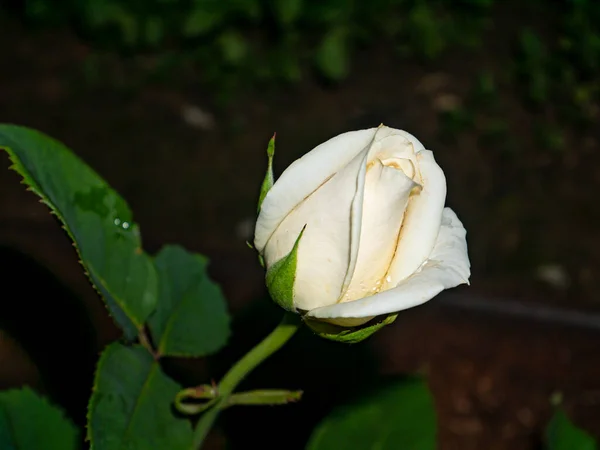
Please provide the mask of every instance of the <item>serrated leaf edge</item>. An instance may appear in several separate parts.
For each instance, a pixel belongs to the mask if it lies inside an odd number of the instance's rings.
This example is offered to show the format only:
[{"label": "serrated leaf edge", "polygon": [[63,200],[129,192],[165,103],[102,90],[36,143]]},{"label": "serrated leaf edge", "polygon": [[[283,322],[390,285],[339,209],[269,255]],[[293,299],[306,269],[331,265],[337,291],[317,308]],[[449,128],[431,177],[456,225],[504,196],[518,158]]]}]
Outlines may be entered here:
[{"label": "serrated leaf edge", "polygon": [[3,395],[7,395],[13,393],[30,393],[33,397],[52,409],[61,419],[71,427],[76,434],[81,434],[70,418],[66,413],[62,406],[55,403],[51,402],[49,398],[41,394],[35,390],[28,386],[21,386],[23,387],[15,388],[11,389],[0,392],[0,401]]},{"label": "serrated leaf edge", "polygon": [[[104,296],[94,282],[92,275],[101,283],[103,288],[109,293],[131,322],[135,326],[139,329],[144,325],[133,318],[130,310],[124,306],[123,300],[113,294],[101,277],[97,276],[94,270],[83,262],[82,256],[74,236],[61,213],[42,192],[36,181],[31,177],[14,152],[9,146],[0,146],[0,149],[5,151],[8,154],[9,160],[13,163],[8,167],[22,177],[21,184],[26,185],[28,190],[40,197],[40,202],[44,204],[50,209],[50,213],[58,218],[76,250],[78,261],[83,268],[86,276],[97,293],[104,299]],[[104,305],[112,320],[119,328],[123,328],[117,321],[105,300]],[[90,167],[90,170],[106,183],[103,178],[99,175]],[[53,139],[49,136],[43,135],[46,138]],[[77,155],[73,154],[73,156],[78,159]],[[86,164],[82,160],[81,164]],[[106,184],[111,190],[112,188]]]}]

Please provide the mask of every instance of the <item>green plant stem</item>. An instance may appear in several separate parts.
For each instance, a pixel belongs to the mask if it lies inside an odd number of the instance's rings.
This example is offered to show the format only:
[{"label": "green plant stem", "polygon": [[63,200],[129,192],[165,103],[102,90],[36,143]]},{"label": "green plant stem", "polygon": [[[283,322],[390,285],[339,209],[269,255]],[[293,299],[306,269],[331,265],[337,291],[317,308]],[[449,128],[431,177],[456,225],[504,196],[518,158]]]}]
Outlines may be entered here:
[{"label": "green plant stem", "polygon": [[239,383],[254,369],[271,355],[283,346],[295,333],[299,328],[302,322],[299,316],[295,314],[286,312],[281,322],[267,337],[251,350],[229,370],[218,385],[218,389],[219,399],[215,406],[202,415],[195,428],[194,433],[193,448],[199,449],[204,441],[221,410],[227,407],[229,398]]}]

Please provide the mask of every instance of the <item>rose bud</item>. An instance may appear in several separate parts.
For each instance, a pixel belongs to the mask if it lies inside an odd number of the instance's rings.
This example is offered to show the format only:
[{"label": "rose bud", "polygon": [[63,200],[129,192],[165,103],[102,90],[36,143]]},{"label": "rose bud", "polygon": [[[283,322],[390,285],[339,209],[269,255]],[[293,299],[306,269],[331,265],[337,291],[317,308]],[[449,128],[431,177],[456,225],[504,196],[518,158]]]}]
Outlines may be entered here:
[{"label": "rose bud", "polygon": [[382,326],[392,322],[399,311],[425,303],[442,291],[469,282],[470,270],[465,229],[453,211],[445,206],[446,184],[445,175],[430,152],[410,133],[381,125],[380,127],[344,133],[325,142],[291,164],[275,183],[272,176],[273,139],[269,147],[269,169],[262,188],[253,243],[267,270],[267,286],[274,301],[287,310],[302,314],[309,326],[324,337],[347,342],[355,342],[363,339]]}]

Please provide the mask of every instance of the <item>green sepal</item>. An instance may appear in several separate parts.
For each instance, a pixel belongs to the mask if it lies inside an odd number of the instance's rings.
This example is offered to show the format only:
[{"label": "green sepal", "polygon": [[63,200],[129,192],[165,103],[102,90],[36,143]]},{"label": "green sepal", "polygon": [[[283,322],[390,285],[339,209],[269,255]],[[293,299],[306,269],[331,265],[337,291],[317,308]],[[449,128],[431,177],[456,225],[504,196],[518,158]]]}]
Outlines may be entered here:
[{"label": "green sepal", "polygon": [[378,318],[358,327],[349,328],[336,325],[311,318],[306,317],[305,320],[306,325],[319,336],[326,339],[338,342],[352,344],[360,342],[367,338],[385,326],[393,323],[396,319],[398,314],[394,313]]},{"label": "green sepal", "polygon": [[274,184],[273,165],[273,160],[275,148],[275,144],[276,132],[269,142],[267,150],[268,161],[267,170],[266,174],[261,187],[258,204],[257,211],[260,212],[261,206],[268,192]]},{"label": "green sepal", "polygon": [[290,253],[278,261],[269,268],[266,275],[266,282],[267,288],[272,299],[280,306],[286,310],[292,312],[296,311],[293,300],[294,284],[296,276],[297,260],[297,253],[300,241],[306,228],[306,224],[299,235]]},{"label": "green sepal", "polygon": [[576,426],[562,408],[557,408],[554,413],[547,426],[545,434],[546,442],[548,450],[597,450],[600,446],[593,436],[583,429]]}]

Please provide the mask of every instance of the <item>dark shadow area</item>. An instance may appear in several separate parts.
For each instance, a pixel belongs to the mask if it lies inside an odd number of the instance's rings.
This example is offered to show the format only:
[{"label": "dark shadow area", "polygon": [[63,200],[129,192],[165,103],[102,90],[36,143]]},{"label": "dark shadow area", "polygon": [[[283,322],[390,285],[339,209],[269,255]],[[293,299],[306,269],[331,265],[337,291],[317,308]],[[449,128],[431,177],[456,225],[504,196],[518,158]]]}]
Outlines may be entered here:
[{"label": "dark shadow area", "polygon": [[81,301],[46,269],[25,255],[8,247],[0,247],[0,263],[2,270],[3,297],[0,303],[0,329],[6,330],[24,348],[38,368],[46,390],[52,400],[63,407],[79,427],[84,425],[87,401],[91,392],[93,373],[97,357],[94,330]]}]

